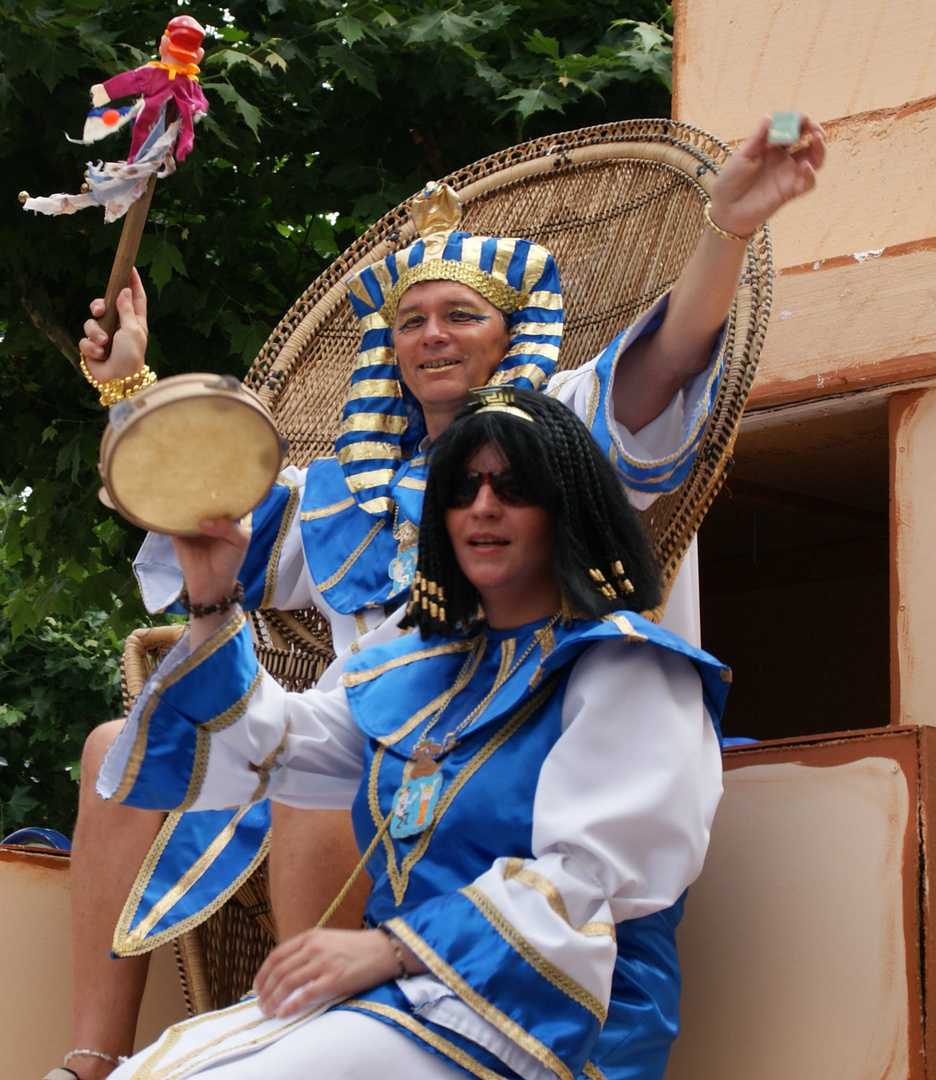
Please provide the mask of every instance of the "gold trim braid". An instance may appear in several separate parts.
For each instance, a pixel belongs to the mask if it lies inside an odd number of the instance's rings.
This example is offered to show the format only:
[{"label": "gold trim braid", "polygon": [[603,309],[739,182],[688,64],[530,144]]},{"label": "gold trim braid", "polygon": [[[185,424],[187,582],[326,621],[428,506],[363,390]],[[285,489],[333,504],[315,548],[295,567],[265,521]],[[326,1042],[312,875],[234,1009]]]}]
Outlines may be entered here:
[{"label": "gold trim braid", "polygon": [[594,921],[585,923],[577,927],[571,921],[561,894],[555,884],[546,877],[526,867],[522,858],[516,857],[508,859],[503,874],[504,880],[516,880],[521,884],[543,895],[552,910],[568,925],[577,932],[587,937],[600,936],[616,937],[616,930],[612,923]]},{"label": "gold trim braid", "polygon": [[414,1034],[418,1038],[441,1052],[480,1080],[504,1080],[502,1074],[496,1073],[481,1064],[459,1047],[419,1023],[411,1014],[379,1002],[356,999],[350,999],[342,1003],[340,1007],[373,1014],[385,1017]]},{"label": "gold trim braid", "polygon": [[606,1009],[600,1001],[564,971],[542,956],[503,915],[487,896],[473,884],[458,890],[470,900],[506,942],[541,976],[571,999],[591,1013],[602,1025],[607,1017]]},{"label": "gold trim braid", "polygon": [[[407,891],[410,870],[424,855],[438,825],[463,786],[486,761],[537,711],[552,692],[558,679],[558,674],[542,687],[535,696],[509,718],[455,776],[444,790],[428,827],[419,835],[419,839],[403,859],[398,868],[392,841],[388,834],[383,837],[387,860],[387,872],[397,905],[401,904]],[[382,820],[377,799],[377,778],[384,751],[381,746],[373,758],[369,783],[369,803],[375,823],[379,826]]]},{"label": "gold trim braid", "polygon": [[381,518],[375,524],[364,539],[332,576],[317,586],[320,592],[324,593],[340,581],[386,523],[385,519]]},{"label": "gold trim braid", "polygon": [[[116,926],[113,939],[113,951],[120,956],[139,955],[152,950],[164,941],[180,936],[191,922],[196,925],[204,919],[207,908],[148,941],[146,936],[211,867],[233,838],[238,824],[250,808],[246,807],[238,811],[234,817],[216,837],[188,870],[150,909],[146,916],[131,930],[123,931],[131,920],[158,860],[148,858],[136,880]],[[242,873],[237,884],[227,890],[220,903],[216,897],[210,904],[216,909],[238,888],[241,880],[246,878]],[[268,835],[263,844],[264,857],[269,847]],[[253,860],[251,870],[262,860],[258,857]],[[157,854],[161,855],[166,845],[164,841]]]},{"label": "gold trim braid", "polygon": [[299,503],[299,494],[298,485],[281,475],[277,481],[287,487],[289,492],[280,523],[278,533],[272,548],[265,579],[263,596],[260,607],[272,607],[278,579],[279,565],[283,547]]},{"label": "gold trim braid", "polygon": [[[260,847],[250,863],[230,885],[199,912],[144,941],[135,942],[128,949],[127,944],[131,939],[129,934],[121,936],[121,927],[129,924],[136,906],[151,877],[153,866],[165,847],[179,817],[178,811],[169,815],[137,877],[116,927],[113,942],[113,952],[120,957],[141,955],[151,951],[197,926],[227,902],[253,874],[269,853],[271,835],[268,831]],[[230,821],[224,831],[233,830],[234,826]],[[161,839],[165,831],[166,837]]]},{"label": "gold trim braid", "polygon": [[[369,682],[391,670],[408,665],[415,662],[433,658],[442,655],[471,651],[476,645],[476,637],[455,642],[451,642],[406,654],[389,660],[370,668],[355,672],[343,672],[342,677],[343,685],[347,688],[354,687]],[[390,735],[380,737],[380,741],[386,744],[397,741],[413,728],[412,718]]]},{"label": "gold trim braid", "polygon": [[405,270],[387,295],[379,312],[389,327],[393,325],[399,301],[405,291],[417,282],[432,280],[448,280],[466,285],[486,299],[495,307],[509,315],[527,306],[529,297],[498,278],[476,267],[454,260],[429,259]]},{"label": "gold trim braid", "polygon": [[223,730],[244,715],[250,700],[262,682],[263,668],[258,665],[258,669],[244,694],[227,709],[210,720],[199,723],[196,728],[196,742],[192,769],[189,784],[185,798],[177,809],[184,811],[190,809],[198,797],[203,786],[209,759],[212,733]]},{"label": "gold trim braid", "polygon": [[176,683],[216,651],[222,648],[237,635],[246,622],[246,615],[240,610],[212,636],[169,672],[155,676],[159,681],[140,715],[137,732],[120,783],[111,798],[112,802],[123,803],[137,781],[147,743],[149,721],[165,690]]},{"label": "gold trim braid", "polygon": [[572,1072],[550,1048],[534,1037],[519,1024],[489,1002],[477,992],[417,934],[406,923],[401,916],[385,920],[387,926],[423,963],[434,974],[474,1011],[528,1054],[563,1080],[574,1080]]},{"label": "gold trim braid", "polygon": [[[190,1051],[180,1059],[158,1067],[159,1061],[167,1055],[179,1041],[185,1032],[213,1020],[218,1014],[214,1012],[202,1013],[171,1026],[132,1075],[131,1080],[175,1080],[196,1068],[203,1071],[218,1057],[245,1050],[268,1043],[307,1021],[311,1014],[324,1012],[341,1000],[337,998],[316,1005],[301,1012],[271,1035],[267,1034],[248,1040],[235,1047],[227,1046],[196,1064],[197,1059],[215,1047],[243,1034],[251,1032],[267,1021],[262,1015],[234,1029],[225,1031],[213,1040]],[[221,1011],[229,1015],[256,1007],[255,999],[249,997]]]},{"label": "gold trim braid", "polygon": [[582,1075],[586,1077],[589,1080],[606,1080],[604,1075],[591,1061],[587,1061],[582,1071]]},{"label": "gold trim braid", "polygon": [[355,500],[352,496],[345,499],[316,510],[305,511],[301,511],[299,517],[301,521],[307,521],[318,520],[332,516],[354,505]]}]

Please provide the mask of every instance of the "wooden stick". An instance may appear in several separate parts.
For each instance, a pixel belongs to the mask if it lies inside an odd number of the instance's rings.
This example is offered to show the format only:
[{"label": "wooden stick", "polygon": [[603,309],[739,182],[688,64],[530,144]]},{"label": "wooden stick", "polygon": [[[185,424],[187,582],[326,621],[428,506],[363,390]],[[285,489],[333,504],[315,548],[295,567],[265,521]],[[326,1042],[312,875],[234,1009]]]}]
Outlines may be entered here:
[{"label": "wooden stick", "polygon": [[[101,360],[106,360],[110,354],[113,338],[119,323],[116,300],[121,290],[129,285],[131,272],[135,262],[157,180],[155,172],[149,179],[143,195],[130,206],[124,218],[121,235],[105,293],[105,312],[100,321],[101,326],[108,337]],[[166,104],[164,130],[168,128],[178,115],[176,102],[170,98]]]},{"label": "wooden stick", "polygon": [[100,323],[108,338],[102,359],[109,357],[114,334],[118,328],[117,295],[129,284],[131,272],[135,262],[157,179],[155,172],[149,179],[144,194],[130,206],[126,214],[105,294],[106,309]]}]

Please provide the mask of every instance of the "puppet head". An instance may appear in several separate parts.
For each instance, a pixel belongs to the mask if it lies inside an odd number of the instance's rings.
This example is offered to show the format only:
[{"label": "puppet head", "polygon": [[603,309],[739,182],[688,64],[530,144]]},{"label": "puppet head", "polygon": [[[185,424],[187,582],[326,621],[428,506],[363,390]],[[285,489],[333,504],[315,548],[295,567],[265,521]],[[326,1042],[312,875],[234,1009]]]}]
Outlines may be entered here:
[{"label": "puppet head", "polygon": [[198,64],[204,56],[204,49],[200,46],[205,34],[204,28],[191,16],[181,15],[170,20],[161,39],[159,50],[161,57],[165,63],[183,65]]}]

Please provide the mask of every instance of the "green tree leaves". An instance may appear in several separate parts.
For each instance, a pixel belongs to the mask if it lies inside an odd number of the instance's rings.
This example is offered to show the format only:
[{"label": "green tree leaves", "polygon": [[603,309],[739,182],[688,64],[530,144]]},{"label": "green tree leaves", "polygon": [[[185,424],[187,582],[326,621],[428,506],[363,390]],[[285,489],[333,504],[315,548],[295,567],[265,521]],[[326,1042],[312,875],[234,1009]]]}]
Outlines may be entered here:
[{"label": "green tree leaves", "polygon": [[[23,823],[43,824],[69,833],[75,810],[78,769],[84,738],[93,725],[119,713],[119,676],[120,639],[104,610],[82,610],[83,586],[97,574],[108,547],[107,535],[99,535],[81,566],[77,559],[65,566],[49,567],[44,555],[47,533],[23,508],[23,499],[0,495],[0,594],[5,599],[0,615],[0,797],[0,837]],[[47,519],[46,497],[33,500],[37,513]],[[102,532],[114,531],[105,525]]]},{"label": "green tree leaves", "polygon": [[[526,138],[602,121],[669,113],[670,16],[658,0],[269,0],[190,1],[183,8],[210,29],[201,79],[212,109],[196,130],[196,147],[174,175],[158,184],[138,259],[150,292],[150,363],[162,376],[196,369],[243,374],[273,326],[306,287],[369,223],[427,182]],[[25,738],[36,777],[35,716],[64,733],[108,715],[106,688],[74,664],[75,682],[52,679],[41,666],[44,646],[63,659],[70,639],[119,639],[143,618],[128,562],[141,536],[97,502],[96,450],[105,419],[94,392],[73,369],[89,300],[104,291],[121,226],[106,226],[97,210],[54,219],[24,213],[15,195],[79,191],[86,161],[126,155],[128,132],[91,147],[72,146],[63,136],[81,132],[92,84],[150,60],[172,9],[130,0],[0,0],[0,155],[6,164],[0,194],[0,490],[6,493],[0,539],[6,576],[0,583],[0,634],[6,634],[0,701],[28,719],[0,729],[0,755],[11,761],[8,735]],[[52,769],[56,785],[81,748],[77,734]],[[16,782],[18,815],[36,787],[21,771]],[[81,679],[100,704],[75,708]],[[52,697],[42,705],[30,696],[33,682]],[[18,664],[29,677],[10,689]]]}]

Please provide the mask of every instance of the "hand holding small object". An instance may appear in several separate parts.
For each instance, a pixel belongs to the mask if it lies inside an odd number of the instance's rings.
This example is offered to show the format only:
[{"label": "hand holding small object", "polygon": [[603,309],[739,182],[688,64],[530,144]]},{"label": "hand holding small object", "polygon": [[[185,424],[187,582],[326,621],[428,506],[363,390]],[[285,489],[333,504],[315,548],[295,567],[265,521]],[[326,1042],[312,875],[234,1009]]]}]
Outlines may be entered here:
[{"label": "hand holding small object", "polygon": [[778,210],[788,202],[812,189],[816,182],[816,174],[824,162],[826,149],[825,133],[820,125],[804,113],[801,117],[801,138],[793,150],[771,143],[768,138],[772,117],[765,115],[749,138],[744,141],[724,165],[712,189],[710,211],[713,224],[721,231],[734,234],[740,238],[750,237]]},{"label": "hand holding small object", "polygon": [[775,112],[771,117],[771,122],[768,134],[768,142],[773,145],[784,146],[795,146],[801,138],[802,120],[802,114],[798,112]]}]

